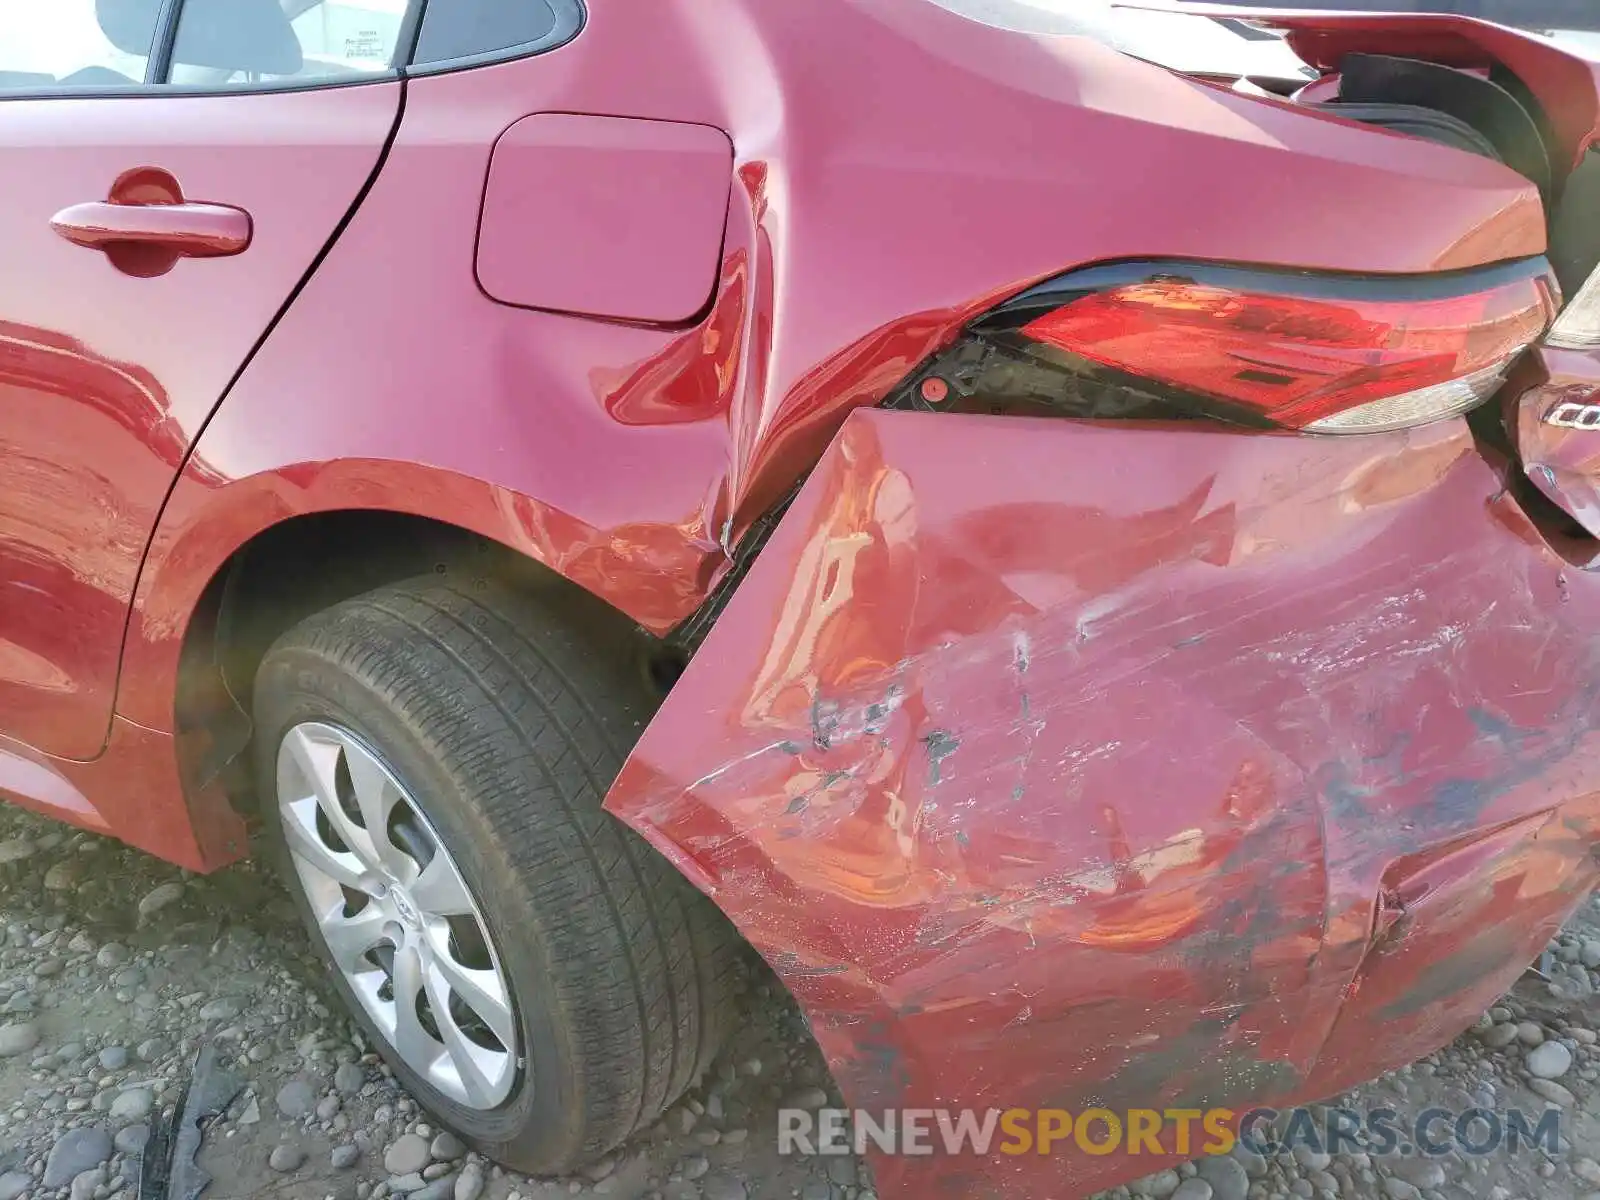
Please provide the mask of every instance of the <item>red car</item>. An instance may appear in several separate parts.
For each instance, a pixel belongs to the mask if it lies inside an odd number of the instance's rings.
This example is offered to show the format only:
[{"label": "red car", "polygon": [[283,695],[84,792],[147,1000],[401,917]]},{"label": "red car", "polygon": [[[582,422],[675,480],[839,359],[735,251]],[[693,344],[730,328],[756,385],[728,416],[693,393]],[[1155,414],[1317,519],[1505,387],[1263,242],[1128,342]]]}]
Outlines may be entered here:
[{"label": "red car", "polygon": [[[862,1108],[1247,1106],[1319,1099],[1443,1044],[1501,993],[1599,877],[1600,339],[1597,68],[1538,37],[1459,17],[1282,15],[1305,69],[1247,79],[1180,73],[1094,38],[1001,30],[921,0],[13,0],[0,19],[0,788],[15,802],[205,872],[241,857],[257,816],[340,992],[414,1094],[489,1155],[529,1171],[559,1172],[608,1151],[675,1101],[736,1019],[727,982],[746,945],[765,957],[808,1015],[845,1098]],[[1094,1190],[1163,1165],[1149,1158],[1065,1153],[1004,1160],[879,1157],[881,1195],[1033,1197]]]}]

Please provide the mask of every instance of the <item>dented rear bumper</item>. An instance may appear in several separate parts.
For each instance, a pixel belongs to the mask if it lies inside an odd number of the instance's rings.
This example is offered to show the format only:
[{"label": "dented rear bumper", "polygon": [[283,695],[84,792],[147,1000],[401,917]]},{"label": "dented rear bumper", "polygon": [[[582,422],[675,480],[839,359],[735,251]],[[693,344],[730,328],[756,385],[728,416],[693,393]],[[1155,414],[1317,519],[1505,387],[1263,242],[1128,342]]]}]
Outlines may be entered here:
[{"label": "dented rear bumper", "polygon": [[[606,803],[709,893],[777,970],[805,1009],[849,1103],[870,1107],[1234,1107],[1323,1098],[1445,1042],[1503,992],[1600,875],[1600,736],[1590,731],[1600,683],[1600,583],[1549,552],[1458,421],[1404,434],[1332,439],[871,410],[851,415],[629,761]],[[885,1197],[1076,1195],[1157,1169],[1151,1158],[1064,1153],[1045,1157],[875,1162]]]}]

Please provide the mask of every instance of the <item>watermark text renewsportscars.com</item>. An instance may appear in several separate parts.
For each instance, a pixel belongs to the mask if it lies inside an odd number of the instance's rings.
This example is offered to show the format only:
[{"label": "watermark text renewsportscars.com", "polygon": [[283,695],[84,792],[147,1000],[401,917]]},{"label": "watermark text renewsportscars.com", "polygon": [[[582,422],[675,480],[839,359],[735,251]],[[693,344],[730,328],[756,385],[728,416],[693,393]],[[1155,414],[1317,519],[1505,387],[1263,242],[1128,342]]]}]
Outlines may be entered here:
[{"label": "watermark text renewsportscars.com", "polygon": [[1369,1155],[1440,1156],[1453,1151],[1473,1156],[1537,1149],[1553,1154],[1559,1152],[1561,1113],[1555,1108],[1532,1114],[1520,1110],[1428,1108],[1408,1118],[1389,1108],[1256,1108],[1241,1114],[1229,1109],[1088,1109],[1075,1113],[1062,1109],[890,1109],[873,1112],[858,1109],[778,1110],[779,1154],[844,1155],[873,1151],[893,1155],[1046,1155],[1054,1153],[1205,1156],[1229,1153],[1236,1145],[1265,1156],[1300,1147],[1331,1154],[1359,1150]]}]

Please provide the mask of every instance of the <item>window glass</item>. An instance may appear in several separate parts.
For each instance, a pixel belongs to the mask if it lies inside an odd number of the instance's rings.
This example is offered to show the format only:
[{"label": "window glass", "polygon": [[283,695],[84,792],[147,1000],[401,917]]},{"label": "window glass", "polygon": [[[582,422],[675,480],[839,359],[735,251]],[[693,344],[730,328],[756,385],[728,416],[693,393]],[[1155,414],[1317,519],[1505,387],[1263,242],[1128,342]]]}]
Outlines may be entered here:
[{"label": "window glass", "polygon": [[430,0],[425,9],[413,62],[418,66],[480,56],[510,49],[532,50],[561,44],[577,32],[583,16],[576,0]]},{"label": "window glass", "polygon": [[159,0],[0,0],[0,91],[99,88],[142,83],[160,9]]},{"label": "window glass", "polygon": [[407,9],[407,0],[187,0],[181,13],[169,79],[174,84],[223,87],[343,80],[390,71]]}]

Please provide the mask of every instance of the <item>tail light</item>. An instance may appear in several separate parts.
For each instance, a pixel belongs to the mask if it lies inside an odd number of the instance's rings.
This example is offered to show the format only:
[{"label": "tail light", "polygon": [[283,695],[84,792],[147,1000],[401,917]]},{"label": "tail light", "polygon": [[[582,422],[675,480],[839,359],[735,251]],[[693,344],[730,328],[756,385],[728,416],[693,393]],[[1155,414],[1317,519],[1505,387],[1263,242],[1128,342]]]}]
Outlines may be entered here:
[{"label": "tail light", "polygon": [[1547,339],[1549,345],[1565,349],[1585,350],[1600,347],[1600,269],[1591,274],[1564,309],[1552,328]]},{"label": "tail light", "polygon": [[[1030,397],[1070,416],[1209,416],[1246,424],[1325,433],[1375,432],[1418,425],[1462,413],[1494,394],[1517,355],[1543,334],[1557,311],[1556,284],[1543,258],[1481,270],[1423,277],[1360,278],[1276,273],[1228,267],[1144,264],[1097,268],[1062,277],[1023,294],[980,321],[972,331],[978,341],[1009,360],[1012,383],[1020,376]],[[994,364],[967,350],[954,356],[979,372],[952,378],[935,364],[919,378],[919,393],[927,407],[949,407],[953,398],[1006,401]],[[1055,371],[1054,402],[1040,369]],[[1107,392],[1125,391],[1106,412]]]}]

